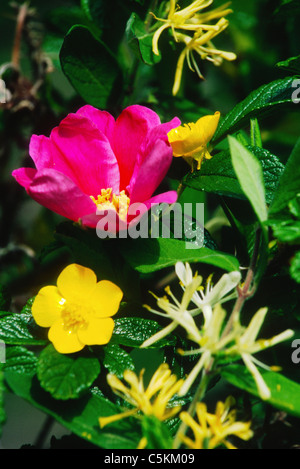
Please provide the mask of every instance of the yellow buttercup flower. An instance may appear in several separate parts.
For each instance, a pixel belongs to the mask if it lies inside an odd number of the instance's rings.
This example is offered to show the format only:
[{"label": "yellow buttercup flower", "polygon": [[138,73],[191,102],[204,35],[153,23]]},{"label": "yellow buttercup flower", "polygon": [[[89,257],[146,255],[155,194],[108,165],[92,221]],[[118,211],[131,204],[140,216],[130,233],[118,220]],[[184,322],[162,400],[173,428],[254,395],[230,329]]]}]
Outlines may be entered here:
[{"label": "yellow buttercup flower", "polygon": [[193,167],[194,160],[197,161],[197,169],[200,170],[202,162],[204,158],[208,159],[212,158],[207,147],[209,143],[216,131],[220,117],[220,112],[216,111],[214,115],[209,115],[201,117],[196,123],[189,123],[171,130],[168,134],[168,139],[173,151],[174,157],[182,157]]},{"label": "yellow buttercup flower", "polygon": [[82,350],[85,345],[103,345],[110,341],[114,327],[114,322],[111,316],[117,314],[123,294],[119,287],[110,281],[104,280],[97,282],[96,274],[90,269],[77,264],[71,264],[62,271],[57,280],[57,286],[45,286],[38,293],[32,306],[32,314],[38,326],[50,328],[47,336],[59,353],[73,353]]},{"label": "yellow buttercup flower", "polygon": [[[162,33],[169,28],[171,29],[174,39],[178,43],[184,43],[184,48],[180,55],[177,65],[173,90],[173,95],[176,95],[180,87],[184,61],[186,58],[190,70],[196,71],[199,77],[203,78],[193,54],[194,51],[199,55],[202,60],[208,60],[214,63],[214,65],[220,65],[223,60],[236,60],[236,54],[216,49],[211,40],[226,29],[229,23],[225,16],[233,12],[228,7],[231,2],[209,11],[203,11],[213,3],[213,0],[197,0],[193,2],[185,8],[181,9],[176,5],[176,0],[170,0],[166,14],[166,18],[160,18],[151,13],[157,21],[159,26],[154,33],[152,43],[152,49],[154,54],[159,55],[158,42]],[[218,20],[216,24],[210,23],[215,20]]]},{"label": "yellow buttercup flower", "polygon": [[226,439],[232,435],[246,441],[253,437],[253,432],[250,428],[252,422],[246,422],[236,421],[236,410],[231,408],[235,403],[233,397],[228,397],[224,403],[220,401],[217,404],[215,414],[208,413],[205,403],[197,403],[196,409],[197,421],[192,418],[187,412],[181,412],[180,417],[183,422],[192,430],[194,436],[194,440],[186,436],[181,435],[180,438],[187,447],[191,449],[214,449],[224,444],[228,449],[237,449]]},{"label": "yellow buttercup flower", "polygon": [[177,380],[176,376],[172,374],[167,364],[161,364],[152,377],[147,388],[145,390],[143,379],[144,371],[143,369],[138,377],[131,369],[124,372],[124,380],[128,383],[129,387],[127,386],[113,374],[108,374],[107,379],[109,385],[114,393],[130,404],[133,408],[122,413],[106,417],[99,417],[99,423],[101,428],[108,424],[136,414],[140,412],[145,415],[152,415],[162,421],[170,418],[177,414],[180,410],[181,406],[168,407],[170,399],[177,393],[182,385],[183,380]]}]

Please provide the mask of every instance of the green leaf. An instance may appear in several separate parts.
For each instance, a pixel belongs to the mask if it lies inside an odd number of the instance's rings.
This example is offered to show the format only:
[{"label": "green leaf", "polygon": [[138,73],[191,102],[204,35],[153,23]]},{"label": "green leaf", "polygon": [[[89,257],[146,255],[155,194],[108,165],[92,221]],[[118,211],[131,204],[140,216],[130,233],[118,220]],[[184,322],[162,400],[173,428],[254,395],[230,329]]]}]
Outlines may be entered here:
[{"label": "green leaf", "polygon": [[36,373],[37,361],[38,361],[36,355],[32,351],[20,346],[8,346],[6,349],[6,361],[4,367],[5,372],[14,372],[20,374],[26,374],[32,376]]},{"label": "green leaf", "polygon": [[294,74],[300,74],[300,55],[299,55],[295,57],[291,57],[284,61],[279,62],[275,65],[280,68],[291,72]]},{"label": "green leaf", "polygon": [[259,220],[263,223],[267,218],[267,213],[265,189],[262,166],[255,156],[247,149],[242,145],[233,137],[229,136],[228,138],[229,142],[233,166],[238,180],[243,191],[251,204],[253,209],[257,215]]},{"label": "green leaf", "polygon": [[[245,199],[246,197],[241,187],[233,167],[229,149],[215,154],[211,160],[206,160],[201,167],[201,171],[190,173],[183,179],[183,184],[187,186],[198,190],[241,199]],[[258,147],[249,146],[245,147],[258,158],[262,166],[264,177],[266,193],[266,199],[267,203],[271,202],[277,187],[280,176],[284,169],[284,165],[280,162],[278,158],[267,150]]]},{"label": "green leaf", "polygon": [[147,440],[147,445],[146,449],[171,449],[173,441],[171,435],[167,426],[162,422],[154,416],[148,415],[150,416],[144,415],[142,422],[142,427],[143,435]]},{"label": "green leaf", "polygon": [[152,65],[160,61],[161,57],[156,55],[152,52],[152,44],[153,32],[152,34],[146,31],[145,24],[141,19],[136,13],[132,13],[128,21],[126,28],[126,32],[128,44],[132,47],[135,52],[140,56],[144,63],[148,65]]},{"label": "green leaf", "polygon": [[45,393],[36,378],[29,375],[6,371],[5,376],[5,381],[13,393],[22,398],[38,409],[50,415],[66,428],[80,437],[102,448],[113,449],[135,449],[140,439],[140,434],[137,428],[138,422],[136,419],[124,419],[108,426],[101,430],[99,424],[99,417],[116,414],[121,412],[118,406],[106,399],[95,390],[74,401],[66,401],[63,404],[52,397],[49,393]]},{"label": "green leaf", "polygon": [[273,233],[275,238],[282,242],[294,244],[300,244],[300,220],[293,220],[292,218],[283,220],[279,219],[269,220],[268,224],[272,227]]},{"label": "green leaf", "polygon": [[251,134],[251,144],[252,146],[262,148],[262,142],[260,130],[258,122],[259,121],[255,118],[251,118],[250,122]]},{"label": "green leaf", "polygon": [[38,334],[40,330],[35,323],[32,317],[31,313],[26,312],[16,313],[4,312],[0,312],[0,339],[4,341],[6,344],[17,345],[43,345],[47,343],[47,340],[40,338]]},{"label": "green leaf", "polygon": [[245,127],[248,123],[250,118],[255,117],[264,117],[270,113],[274,113],[279,106],[281,107],[284,105],[293,104],[292,97],[293,90],[292,85],[295,77],[288,77],[283,79],[279,79],[270,83],[264,85],[254,91],[245,99],[238,104],[228,113],[225,116],[220,123],[213,139],[214,144],[226,137],[227,133],[232,133]]},{"label": "green leaf", "polygon": [[122,378],[125,370],[134,370],[134,363],[130,355],[121,348],[116,344],[109,344],[104,347],[104,358],[103,363],[104,367],[108,369],[109,372],[115,375],[119,378]]},{"label": "green leaf", "polygon": [[[291,262],[290,271],[291,277],[298,283],[300,283],[300,251],[298,251],[293,258]],[[300,227],[299,225],[299,229],[300,231]]]},{"label": "green leaf", "polygon": [[121,91],[121,71],[116,59],[104,43],[96,39],[85,26],[73,26],[65,37],[63,45],[60,52],[60,58],[62,69],[64,73],[80,96],[89,104],[102,109],[109,108],[111,98],[117,99],[112,95],[116,94],[117,88]]},{"label": "green leaf", "polygon": [[[125,318],[116,319],[112,338],[110,343],[113,344],[117,343],[124,346],[135,347],[139,347],[145,341],[161,330],[161,326],[156,321],[137,317]],[[153,348],[160,348],[173,345],[174,346],[176,342],[176,338],[171,335],[153,344]]]},{"label": "green leaf", "polygon": [[278,188],[274,196],[274,198],[269,210],[269,215],[271,216],[285,209],[290,201],[295,198],[300,191],[299,183],[300,179],[300,138],[299,138],[286,164],[285,169],[283,173],[280,178]]},{"label": "green leaf", "polygon": [[41,352],[38,363],[37,370],[37,375],[42,387],[52,395],[56,399],[66,400],[69,399],[76,399],[86,392],[100,373],[100,365],[98,359],[90,355],[80,355],[76,354],[64,355],[57,352],[51,344]]},{"label": "green leaf", "polygon": [[198,262],[213,265],[227,271],[239,270],[239,261],[234,257],[222,252],[203,247],[195,249],[192,243],[188,243],[177,239],[159,238],[149,238],[147,239],[137,239],[132,242],[127,244],[127,249],[122,250],[122,254],[129,264],[136,270],[142,273],[147,273],[154,272],[167,267],[174,266],[177,261],[188,262]]},{"label": "green leaf", "polygon": [[[297,417],[300,417],[300,403],[299,398],[300,388],[300,384],[297,383],[276,372],[260,370],[264,380],[271,392],[271,397],[266,402],[281,410]],[[241,365],[236,364],[224,367],[221,371],[221,375],[231,384],[256,396],[259,396],[254,379],[245,367]]]}]

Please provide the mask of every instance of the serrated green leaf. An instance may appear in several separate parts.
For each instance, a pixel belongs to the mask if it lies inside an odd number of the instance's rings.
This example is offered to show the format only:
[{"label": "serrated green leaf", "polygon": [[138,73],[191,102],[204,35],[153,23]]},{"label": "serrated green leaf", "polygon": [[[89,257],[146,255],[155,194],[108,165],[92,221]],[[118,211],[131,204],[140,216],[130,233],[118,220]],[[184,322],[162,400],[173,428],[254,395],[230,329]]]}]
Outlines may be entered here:
[{"label": "serrated green leaf", "polygon": [[134,370],[134,363],[130,355],[126,352],[120,347],[116,344],[109,344],[104,347],[104,358],[103,363],[104,367],[108,369],[109,372],[115,375],[119,378],[122,378],[125,370]]},{"label": "serrated green leaf", "polygon": [[[300,385],[279,373],[270,371],[260,370],[264,380],[271,392],[271,397],[265,402],[267,402],[277,408],[297,417],[300,417],[300,400],[299,402]],[[224,367],[221,371],[221,375],[231,384],[256,396],[260,396],[259,395],[254,379],[245,367],[241,365],[236,364]]]},{"label": "serrated green leaf", "polygon": [[277,80],[262,86],[253,92],[245,99],[239,103],[221,120],[216,133],[213,139],[214,144],[225,138],[228,133],[232,133],[247,126],[251,117],[261,118],[276,110],[280,106],[291,104],[293,104],[292,97],[293,90],[292,85],[295,77],[288,77],[286,78]]},{"label": "serrated green leaf", "polygon": [[247,149],[242,145],[233,137],[228,136],[233,166],[238,180],[243,191],[251,204],[253,209],[257,215],[260,222],[264,222],[268,217],[267,213],[265,189],[263,173],[262,167],[258,159]]},{"label": "serrated green leaf", "polygon": [[37,334],[40,330],[33,320],[31,313],[26,312],[16,313],[4,312],[0,312],[0,339],[4,341],[6,344],[17,345],[44,345],[48,342]]},{"label": "serrated green leaf", "polygon": [[86,392],[100,373],[100,364],[97,358],[89,355],[80,355],[76,354],[64,355],[57,352],[52,345],[48,345],[40,354],[37,369],[37,375],[42,387],[52,395],[56,399],[66,400],[69,399],[76,399]]},{"label": "serrated green leaf", "polygon": [[239,262],[235,257],[219,251],[209,249],[205,247],[194,249],[193,243],[187,243],[183,241],[175,239],[162,238],[154,239],[137,239],[133,242],[127,244],[127,249],[122,251],[122,254],[130,265],[139,272],[144,273],[148,273],[157,271],[167,267],[174,266],[177,261],[188,262],[198,262],[213,265],[227,271],[239,270]]},{"label": "serrated green leaf", "polygon": [[60,58],[62,69],[65,74],[75,89],[84,100],[89,104],[102,109],[106,109],[109,105],[110,99],[117,90],[121,91],[121,80],[122,76],[120,68],[117,61],[105,44],[95,38],[85,26],[73,26],[65,37],[63,45],[60,52]]},{"label": "serrated green leaf", "polygon": [[[161,328],[157,322],[153,320],[136,317],[132,317],[130,318],[121,318],[115,320],[115,325],[111,341],[111,344],[117,343],[125,346],[134,347],[139,347],[146,340],[151,337],[158,332]],[[168,346],[175,345],[177,339],[170,335],[165,338],[154,344],[153,343],[153,348],[159,348]]]},{"label": "serrated green leaf", "polygon": [[6,349],[6,360],[3,369],[7,372],[13,372],[21,374],[27,374],[33,376],[36,372],[37,360],[37,356],[32,351],[20,346],[8,346]]},{"label": "serrated green leaf", "polygon": [[[246,199],[236,175],[232,163],[229,149],[215,154],[212,159],[204,162],[199,172],[189,173],[183,180],[183,184],[187,186],[198,190],[241,199]],[[284,170],[284,165],[280,162],[278,158],[267,150],[258,147],[249,146],[245,147],[258,158],[262,166],[264,177],[266,192],[266,199],[267,203],[271,202],[278,185],[279,179]]]}]

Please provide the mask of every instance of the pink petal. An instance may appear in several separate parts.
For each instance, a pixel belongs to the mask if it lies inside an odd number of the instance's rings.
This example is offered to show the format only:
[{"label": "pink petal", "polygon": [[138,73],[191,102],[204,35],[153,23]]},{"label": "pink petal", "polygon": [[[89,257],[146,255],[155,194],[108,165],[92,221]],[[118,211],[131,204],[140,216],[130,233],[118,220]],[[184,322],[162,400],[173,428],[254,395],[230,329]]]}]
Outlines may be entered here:
[{"label": "pink petal", "polygon": [[[51,134],[51,140],[60,151],[61,157],[54,164],[55,169],[64,172],[70,176],[86,194],[96,196],[100,193],[102,188],[106,188],[111,187],[115,193],[119,193],[119,188],[120,174],[117,160],[112,150],[110,143],[105,135],[95,127],[93,127],[88,119],[74,114],[69,114]],[[69,173],[70,167],[73,174]]]},{"label": "pink petal", "polygon": [[116,122],[114,133],[113,146],[114,151],[118,160],[121,175],[120,190],[124,190],[128,185],[132,175],[134,167],[138,157],[139,153],[143,152],[143,147],[147,135],[150,130],[160,124],[159,116],[153,111],[146,107],[138,105],[132,105],[122,111]]},{"label": "pink petal", "polygon": [[37,173],[27,190],[29,195],[37,202],[49,209],[62,216],[77,222],[80,219],[85,215],[92,213],[96,211],[96,206],[89,197],[80,190],[73,181],[63,174],[53,169],[46,168]]},{"label": "pink petal", "polygon": [[151,130],[146,140],[146,146],[144,152],[140,157],[135,167],[128,189],[132,203],[149,199],[162,181],[167,173],[172,162],[173,156],[173,152],[168,140],[167,133],[173,128],[177,127],[180,123],[179,118],[175,118],[168,123],[162,124]]},{"label": "pink petal", "polygon": [[21,168],[17,169],[12,172],[12,176],[15,177],[16,181],[27,190],[32,182],[33,179],[37,172],[37,170],[33,168]]},{"label": "pink petal", "polygon": [[51,142],[49,138],[43,135],[37,136],[39,135],[32,135],[29,146],[29,153],[35,164],[35,165],[38,170],[44,168],[53,166],[53,159],[55,151],[52,147]]},{"label": "pink petal", "polygon": [[79,109],[76,113],[76,115],[81,116],[87,118],[90,122],[92,126],[93,126],[103,133],[108,139],[110,142],[112,139],[115,126],[115,119],[111,114],[106,111],[102,111],[90,105],[85,105]]},{"label": "pink petal", "polygon": [[172,161],[172,149],[167,143],[162,140],[157,140],[154,144],[146,158],[145,158],[143,163],[137,170],[133,178],[133,186],[131,189],[131,198],[130,196],[131,203],[142,202],[149,199],[162,181],[167,173]]}]

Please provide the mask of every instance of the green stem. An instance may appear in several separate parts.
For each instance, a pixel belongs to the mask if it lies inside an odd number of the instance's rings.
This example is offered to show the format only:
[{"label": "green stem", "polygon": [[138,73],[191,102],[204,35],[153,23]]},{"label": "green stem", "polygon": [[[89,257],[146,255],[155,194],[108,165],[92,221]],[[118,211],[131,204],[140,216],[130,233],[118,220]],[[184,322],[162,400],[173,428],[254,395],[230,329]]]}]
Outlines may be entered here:
[{"label": "green stem", "polygon": [[255,245],[253,251],[251,259],[249,268],[246,276],[244,284],[242,288],[237,287],[238,293],[238,297],[234,306],[230,317],[222,334],[221,339],[227,335],[230,331],[233,325],[238,318],[246,300],[254,294],[255,288],[253,284],[255,269],[259,252],[259,249],[261,237],[261,231],[259,228],[256,233]]},{"label": "green stem", "polygon": [[[203,375],[195,394],[191,403],[188,409],[188,412],[191,417],[193,417],[196,411],[196,407],[198,402],[202,400],[203,396],[204,396],[208,385],[211,378],[211,369],[213,364],[213,360],[212,360],[209,367],[204,371]],[[187,425],[182,421],[175,436],[173,445],[173,449],[178,449],[181,444],[181,437],[185,435],[187,429]]]}]

